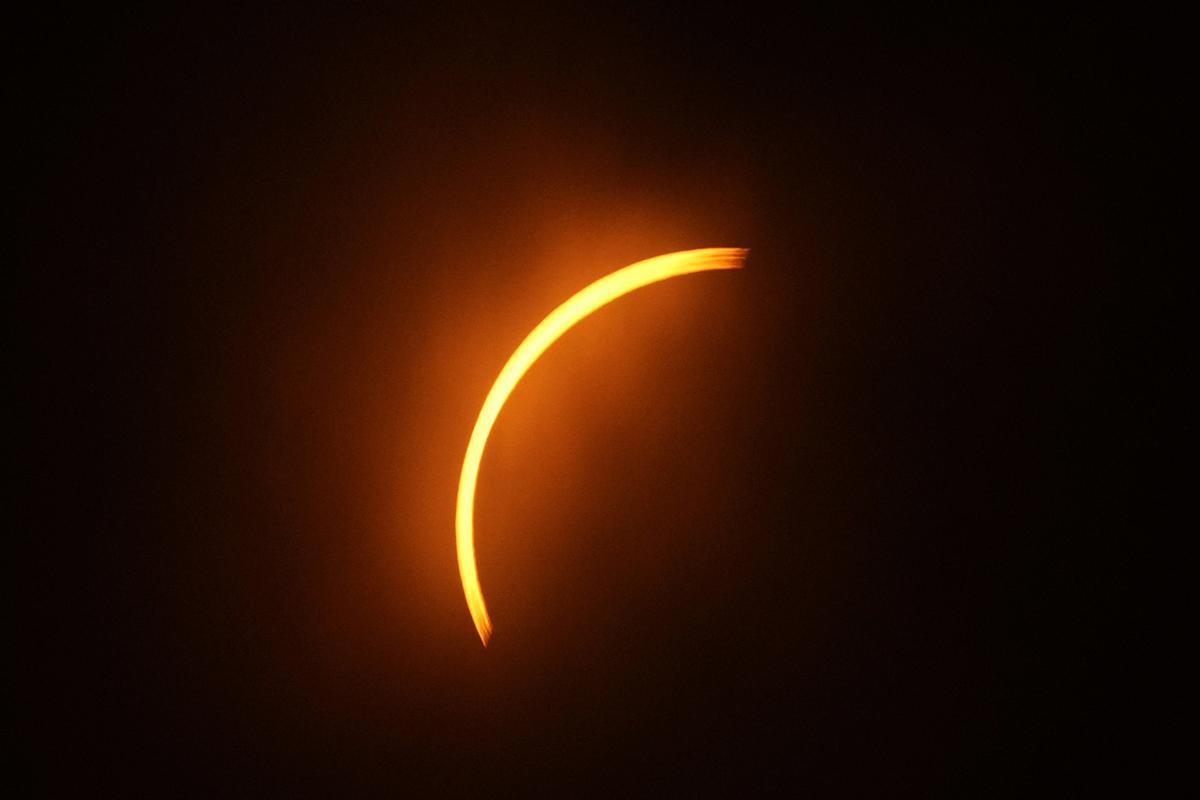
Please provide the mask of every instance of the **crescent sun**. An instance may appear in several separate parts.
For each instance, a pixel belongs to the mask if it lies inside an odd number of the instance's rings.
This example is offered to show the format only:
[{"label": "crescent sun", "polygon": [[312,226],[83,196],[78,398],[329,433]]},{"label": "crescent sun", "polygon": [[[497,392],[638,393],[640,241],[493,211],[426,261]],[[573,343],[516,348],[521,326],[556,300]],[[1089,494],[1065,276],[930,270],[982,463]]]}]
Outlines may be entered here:
[{"label": "crescent sun", "polygon": [[473,429],[462,466],[456,504],[456,542],[459,571],[467,604],[481,640],[486,647],[493,629],[479,584],[474,545],[474,499],[482,457],[488,437],[504,404],[520,380],[534,363],[553,343],[578,322],[614,300],[639,288],[673,277],[697,272],[740,268],[748,250],[740,248],[705,248],[665,254],[629,265],[591,283],[555,309],[530,332],[508,359],[487,395]]}]

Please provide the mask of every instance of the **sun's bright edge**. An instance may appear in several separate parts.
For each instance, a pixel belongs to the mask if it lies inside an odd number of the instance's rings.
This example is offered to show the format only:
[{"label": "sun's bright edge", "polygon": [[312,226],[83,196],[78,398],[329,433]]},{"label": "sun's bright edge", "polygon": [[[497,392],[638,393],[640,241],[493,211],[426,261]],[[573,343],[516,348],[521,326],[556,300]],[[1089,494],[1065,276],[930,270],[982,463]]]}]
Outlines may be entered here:
[{"label": "sun's bright edge", "polygon": [[508,359],[489,391],[474,426],[463,462],[456,503],[456,542],[459,571],[467,604],[482,643],[486,646],[493,630],[478,578],[474,542],[474,501],[482,456],[490,433],[506,401],[520,380],[535,362],[553,343],[578,322],[614,300],[639,288],[673,277],[703,271],[741,268],[748,250],[741,248],[704,248],[666,254],[634,263],[597,280],[581,290],[555,309],[530,332]]}]

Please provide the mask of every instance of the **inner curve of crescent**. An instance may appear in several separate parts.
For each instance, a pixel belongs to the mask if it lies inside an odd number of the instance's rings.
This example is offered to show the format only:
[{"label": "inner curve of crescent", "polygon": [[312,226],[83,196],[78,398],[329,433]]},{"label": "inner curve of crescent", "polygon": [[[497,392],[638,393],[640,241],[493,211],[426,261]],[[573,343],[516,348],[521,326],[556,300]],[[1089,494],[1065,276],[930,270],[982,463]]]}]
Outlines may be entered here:
[{"label": "inner curve of crescent", "polygon": [[629,265],[591,283],[554,310],[531,331],[508,359],[487,395],[470,437],[460,476],[456,505],[456,542],[459,571],[467,603],[482,643],[486,646],[493,629],[479,583],[474,544],[474,501],[482,456],[490,433],[504,404],[520,380],[540,356],[568,330],[585,317],[616,299],[639,288],[673,277],[703,271],[741,268],[748,250],[741,248],[704,248],[665,254]]}]

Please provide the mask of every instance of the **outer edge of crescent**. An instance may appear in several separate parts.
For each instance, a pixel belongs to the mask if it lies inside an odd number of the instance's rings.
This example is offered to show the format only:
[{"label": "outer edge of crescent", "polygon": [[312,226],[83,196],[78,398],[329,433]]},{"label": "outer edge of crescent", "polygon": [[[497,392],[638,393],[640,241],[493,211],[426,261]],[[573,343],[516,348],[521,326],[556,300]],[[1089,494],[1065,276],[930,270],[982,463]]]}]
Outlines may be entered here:
[{"label": "outer edge of crescent", "polygon": [[522,378],[545,350],[577,323],[605,305],[635,290],[669,278],[704,271],[741,268],[749,250],[744,248],[704,248],[665,254],[631,264],[607,275],[586,286],[546,316],[525,338],[508,359],[490,388],[474,426],[463,463],[456,502],[456,545],[460,577],[468,607],[482,643],[486,648],[493,629],[479,583],[474,544],[474,500],[482,457],[488,437],[508,397]]}]

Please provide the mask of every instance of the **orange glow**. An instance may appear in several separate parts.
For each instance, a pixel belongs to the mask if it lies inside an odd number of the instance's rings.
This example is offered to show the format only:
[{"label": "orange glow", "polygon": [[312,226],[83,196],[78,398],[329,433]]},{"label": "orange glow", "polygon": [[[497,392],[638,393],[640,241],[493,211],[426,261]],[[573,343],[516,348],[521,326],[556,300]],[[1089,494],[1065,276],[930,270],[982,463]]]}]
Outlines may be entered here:
[{"label": "orange glow", "polygon": [[492,631],[492,624],[486,608],[478,578],[474,542],[474,501],[481,460],[488,437],[504,404],[520,380],[539,357],[571,327],[601,307],[634,290],[673,277],[701,271],[740,268],[748,251],[740,248],[706,248],[666,254],[635,263],[614,272],[585,287],[553,311],[533,329],[509,358],[489,391],[471,435],[462,467],[456,505],[456,539],[458,564],[467,604],[482,642],[486,646]]}]

